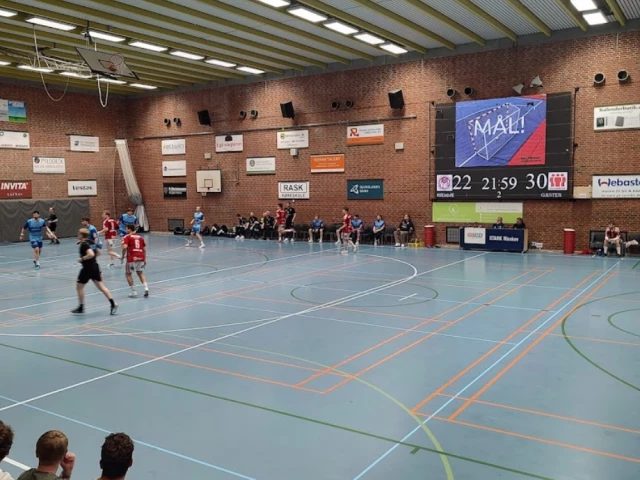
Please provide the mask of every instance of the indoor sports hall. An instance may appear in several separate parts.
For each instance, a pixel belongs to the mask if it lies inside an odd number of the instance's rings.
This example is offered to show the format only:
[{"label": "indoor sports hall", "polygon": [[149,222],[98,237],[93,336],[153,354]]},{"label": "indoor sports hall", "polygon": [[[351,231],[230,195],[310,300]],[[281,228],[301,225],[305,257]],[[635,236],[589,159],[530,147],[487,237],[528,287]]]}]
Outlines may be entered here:
[{"label": "indoor sports hall", "polygon": [[640,3],[634,0],[33,0],[0,0],[0,480],[100,479],[391,480],[634,480],[640,476],[640,288],[640,87]]}]

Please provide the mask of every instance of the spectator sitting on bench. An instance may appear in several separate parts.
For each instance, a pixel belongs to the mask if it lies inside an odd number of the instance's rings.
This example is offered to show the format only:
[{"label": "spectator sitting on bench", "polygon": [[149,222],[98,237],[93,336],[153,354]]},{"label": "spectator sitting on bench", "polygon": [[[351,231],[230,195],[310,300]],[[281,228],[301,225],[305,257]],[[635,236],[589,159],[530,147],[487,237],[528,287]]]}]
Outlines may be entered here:
[{"label": "spectator sitting on bench", "polygon": [[355,214],[351,221],[352,231],[352,238],[354,241],[355,245],[359,245],[359,240],[360,242],[361,235],[363,228],[363,222],[359,215],[360,214]]},{"label": "spectator sitting on bench", "polygon": [[322,219],[317,215],[316,215],[313,220],[309,229],[309,243],[314,243],[316,234],[318,237],[318,242],[321,243],[323,242],[323,238],[324,224]]},{"label": "spectator sitting on bench", "polygon": [[526,229],[526,226],[522,218],[520,217],[519,216],[516,220],[516,222],[513,226],[513,229]]},{"label": "spectator sitting on bench", "polygon": [[620,234],[620,228],[616,227],[613,221],[610,221],[608,226],[605,232],[605,237],[603,247],[603,255],[606,256],[608,255],[609,245],[614,243],[615,245],[617,256],[621,256],[621,248],[622,240]]},{"label": "spectator sitting on bench", "polygon": [[404,247],[406,243],[411,236],[415,228],[409,214],[405,214],[403,219],[394,233],[395,245],[397,247]]},{"label": "spectator sitting on bench", "polygon": [[275,227],[275,218],[271,214],[269,210],[268,210],[263,213],[261,225],[262,229],[262,239],[265,240],[270,239]]},{"label": "spectator sitting on bench", "polygon": [[374,238],[374,246],[379,245],[382,241],[384,233],[386,228],[386,224],[381,215],[377,215],[376,219],[374,222],[373,230]]},{"label": "spectator sitting on bench", "polygon": [[250,212],[250,215],[248,219],[248,228],[251,239],[252,238],[258,239],[260,236],[260,232],[261,228],[259,219],[254,215],[254,212]]},{"label": "spectator sitting on bench", "polygon": [[495,229],[502,229],[506,228],[505,223],[504,225],[502,217],[498,217],[495,224],[493,224],[492,228]]},{"label": "spectator sitting on bench", "polygon": [[245,233],[248,227],[248,221],[239,213],[236,215],[237,219],[237,224],[235,228],[236,237],[236,240],[244,240],[245,236]]}]

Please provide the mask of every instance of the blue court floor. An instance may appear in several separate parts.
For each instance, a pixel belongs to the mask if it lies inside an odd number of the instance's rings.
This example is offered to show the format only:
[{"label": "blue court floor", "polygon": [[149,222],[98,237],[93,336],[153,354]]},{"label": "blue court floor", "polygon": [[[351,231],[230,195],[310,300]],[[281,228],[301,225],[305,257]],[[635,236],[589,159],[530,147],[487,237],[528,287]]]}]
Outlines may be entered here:
[{"label": "blue court floor", "polygon": [[35,440],[47,429],[64,430],[78,459],[74,479],[97,479],[100,447],[107,432],[125,431],[137,442],[131,479],[380,480],[640,479],[640,261],[619,259],[467,252],[461,250],[362,246],[358,254],[341,255],[335,245],[210,239],[206,249],[185,248],[183,237],[149,235],[150,298],[129,299],[122,267],[107,270],[105,257],[101,257],[105,280],[121,306],[117,316],[108,316],[108,304],[92,285],[87,285],[87,315],[75,318],[68,312],[76,306],[77,247],[71,239],[44,249],[41,272],[34,272],[28,244],[0,246],[0,419],[14,427],[17,437],[9,459],[1,468],[18,476],[21,464],[34,465]]}]

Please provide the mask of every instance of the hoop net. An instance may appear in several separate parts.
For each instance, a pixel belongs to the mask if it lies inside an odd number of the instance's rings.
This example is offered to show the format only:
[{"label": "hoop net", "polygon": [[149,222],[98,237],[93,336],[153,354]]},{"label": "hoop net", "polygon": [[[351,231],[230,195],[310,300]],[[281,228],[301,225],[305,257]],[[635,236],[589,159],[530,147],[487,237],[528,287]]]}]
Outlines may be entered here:
[{"label": "hoop net", "polygon": [[116,54],[111,55],[108,60],[99,60],[99,63],[106,69],[114,74],[118,74],[122,65],[124,61],[124,56],[118,53],[114,53]]}]

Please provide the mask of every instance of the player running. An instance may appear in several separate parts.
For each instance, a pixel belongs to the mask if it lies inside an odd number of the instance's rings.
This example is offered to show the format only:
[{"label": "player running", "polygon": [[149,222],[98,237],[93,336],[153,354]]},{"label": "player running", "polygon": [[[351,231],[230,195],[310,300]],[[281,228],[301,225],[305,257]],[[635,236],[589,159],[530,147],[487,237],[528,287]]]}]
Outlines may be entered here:
[{"label": "player running", "polygon": [[341,253],[344,254],[348,254],[348,250],[349,246],[353,247],[354,253],[358,251],[358,246],[354,244],[351,237],[352,229],[352,216],[349,212],[349,208],[344,207],[342,211],[343,215],[343,224],[339,231],[342,237],[344,248]]},{"label": "player running", "polygon": [[205,218],[204,213],[201,212],[201,207],[197,206],[191,221],[192,228],[191,229],[190,237],[188,241],[187,246],[191,246],[193,242],[193,237],[196,236],[200,242],[199,248],[204,249],[205,246],[201,232],[202,226],[204,223]]},{"label": "player running", "polygon": [[27,220],[22,229],[20,235],[20,241],[22,241],[24,236],[25,230],[28,230],[29,234],[29,241],[30,241],[34,256],[34,265],[36,270],[40,270],[40,264],[39,260],[41,251],[43,246],[43,241],[42,237],[43,229],[51,238],[51,236],[55,237],[47,226],[44,219],[40,218],[39,211],[34,211],[32,218]]},{"label": "player running", "polygon": [[114,242],[118,235],[118,223],[112,218],[109,211],[104,211],[102,215],[103,221],[103,229],[97,234],[105,236],[107,246],[108,254],[110,258],[109,268],[114,266],[114,258],[120,259],[122,265],[123,259],[114,249]]},{"label": "player running", "polygon": [[134,214],[133,208],[129,208],[125,214],[122,214],[118,220],[119,228],[118,232],[120,237],[124,237],[127,233],[126,228],[129,225],[133,225],[137,227],[138,223],[138,219]]},{"label": "player running", "polygon": [[96,257],[100,256],[100,251],[103,247],[98,231],[95,226],[92,225],[89,217],[82,217],[82,223],[83,227],[88,230],[89,234],[88,239],[94,252]]},{"label": "player running", "polygon": [[136,298],[138,295],[135,289],[133,277],[133,272],[136,272],[144,288],[144,296],[146,299],[149,295],[149,290],[144,272],[146,265],[146,244],[144,238],[137,234],[133,225],[127,225],[127,234],[122,241],[122,254],[124,258],[125,254],[127,259],[126,272],[126,278],[128,283],[131,288],[130,298]]},{"label": "player running", "polygon": [[278,243],[282,243],[283,239],[283,235],[285,232],[285,228],[286,218],[287,214],[283,208],[283,204],[279,202],[276,212],[276,220],[278,236]]},{"label": "player running", "polygon": [[93,281],[96,286],[105,296],[109,300],[110,306],[110,314],[114,316],[117,312],[118,306],[115,302],[110,292],[102,281],[102,276],[99,265],[96,260],[96,254],[93,248],[94,244],[90,240],[90,233],[88,229],[83,228],[78,231],[79,248],[80,256],[78,261],[82,266],[77,279],[77,293],[79,302],[79,306],[70,313],[76,314],[84,314],[84,302],[85,298],[84,291],[84,287],[89,281]]}]

